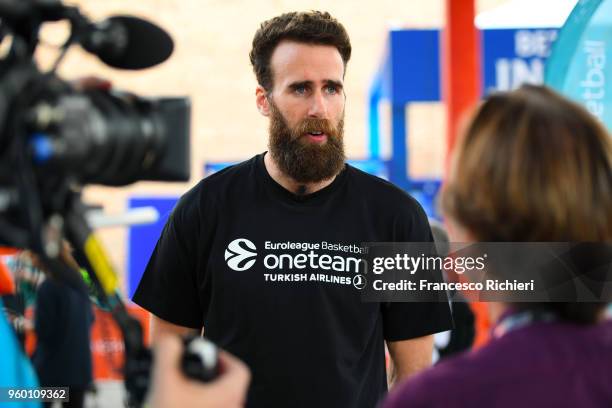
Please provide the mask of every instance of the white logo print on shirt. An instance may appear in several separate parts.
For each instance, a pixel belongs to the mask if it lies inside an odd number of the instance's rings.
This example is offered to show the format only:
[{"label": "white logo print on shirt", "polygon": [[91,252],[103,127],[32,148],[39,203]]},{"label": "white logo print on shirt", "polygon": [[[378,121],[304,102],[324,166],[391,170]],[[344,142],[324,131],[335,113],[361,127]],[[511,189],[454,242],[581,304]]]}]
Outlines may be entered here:
[{"label": "white logo print on shirt", "polygon": [[256,260],[255,257],[257,256],[255,244],[249,240],[243,238],[232,240],[225,251],[225,255],[224,257],[227,263],[228,267],[236,271],[243,271],[252,267]]}]

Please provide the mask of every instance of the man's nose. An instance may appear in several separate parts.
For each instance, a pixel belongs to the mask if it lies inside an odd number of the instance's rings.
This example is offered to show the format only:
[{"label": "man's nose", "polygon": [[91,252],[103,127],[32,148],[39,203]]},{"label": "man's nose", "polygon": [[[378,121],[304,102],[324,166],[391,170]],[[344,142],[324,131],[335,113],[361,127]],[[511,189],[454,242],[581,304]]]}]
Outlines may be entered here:
[{"label": "man's nose", "polygon": [[311,98],[311,102],[309,110],[308,115],[313,118],[327,118],[327,102],[322,92],[318,91],[313,94]]}]

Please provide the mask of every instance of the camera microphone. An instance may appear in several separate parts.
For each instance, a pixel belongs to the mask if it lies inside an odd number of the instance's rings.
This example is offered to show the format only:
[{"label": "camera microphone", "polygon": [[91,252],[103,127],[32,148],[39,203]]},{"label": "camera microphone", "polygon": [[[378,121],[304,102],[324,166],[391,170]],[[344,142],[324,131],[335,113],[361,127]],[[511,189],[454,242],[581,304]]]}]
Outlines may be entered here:
[{"label": "camera microphone", "polygon": [[121,69],[134,70],[152,67],[168,59],[172,53],[174,48],[173,40],[168,33],[156,25],[143,19],[129,16],[114,16],[99,22],[90,25],[80,40],[82,47],[89,52],[95,55],[103,62],[112,67]]},{"label": "camera microphone", "polygon": [[73,28],[77,29],[75,40],[87,51],[97,56],[104,63],[115,68],[133,70],[148,68],[156,65],[168,59],[172,53],[174,46],[173,41],[169,34],[157,25],[140,18],[122,15],[111,17],[100,22],[92,23],[74,7],[65,5],[59,0],[0,0],[0,19],[14,29],[18,34],[28,37],[32,37],[32,31],[36,32],[39,25],[44,22],[68,19],[73,23]]}]

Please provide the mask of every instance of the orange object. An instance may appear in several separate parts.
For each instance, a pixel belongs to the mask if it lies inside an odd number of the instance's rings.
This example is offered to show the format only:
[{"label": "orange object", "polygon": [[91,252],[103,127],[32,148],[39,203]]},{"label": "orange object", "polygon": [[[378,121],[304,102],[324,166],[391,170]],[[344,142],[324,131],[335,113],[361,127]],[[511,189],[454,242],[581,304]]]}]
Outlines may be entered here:
[{"label": "orange object", "polygon": [[[443,46],[443,97],[446,104],[447,116],[447,145],[446,170],[448,175],[451,154],[455,146],[460,123],[465,114],[479,101],[481,93],[481,81],[482,77],[480,55],[480,34],[474,24],[475,16],[475,0],[446,0],[446,25],[444,29]],[[469,304],[475,316],[476,335],[473,347],[478,347],[484,344],[489,340],[491,324],[488,315],[488,309],[486,303],[480,302],[470,302]]]},{"label": "orange object", "polygon": [[475,14],[475,0],[446,0],[446,25],[444,29],[443,46],[443,96],[447,110],[447,170],[449,163],[449,159],[454,147],[459,123],[462,117],[480,98],[481,86],[480,47],[480,35],[474,24]]},{"label": "orange object", "polygon": [[5,264],[2,259],[5,256],[13,256],[18,254],[20,250],[15,248],[10,247],[6,247],[0,246],[0,296],[4,295],[15,294],[15,287],[14,280],[11,273],[8,268]]},{"label": "orange object", "polygon": [[[475,291],[463,291],[461,292],[468,304],[474,316],[474,322],[475,336],[472,344],[472,348],[476,348],[480,347],[488,342],[490,338],[490,333],[492,326],[489,316],[489,311],[487,303],[485,302],[478,301],[480,295],[479,291],[473,290]],[[470,282],[465,275],[455,275],[454,281],[465,283]]]},{"label": "orange object", "polygon": [[[33,328],[25,330],[25,342],[24,347],[26,352],[28,356],[32,357],[36,348],[36,344],[37,340],[35,332]],[[33,323],[34,323],[34,307],[31,306],[26,309],[24,313],[24,317]]]},{"label": "orange object", "polygon": [[7,295],[15,293],[15,285],[7,266],[4,263],[0,257],[0,296]]},{"label": "orange object", "polygon": [[475,337],[472,348],[478,348],[486,344],[490,339],[490,333],[492,324],[489,318],[488,305],[484,302],[472,302],[468,304],[472,310],[475,318],[474,322],[475,326]]},{"label": "orange object", "polygon": [[7,255],[14,255],[18,253],[20,249],[16,249],[11,247],[4,247],[0,246],[0,256]]},{"label": "orange object", "polygon": [[[90,347],[92,355],[93,373],[94,380],[122,380],[123,376],[122,372],[124,360],[124,346],[123,337],[119,328],[115,322],[110,312],[106,312],[94,306],[94,310],[95,320],[90,332],[91,338],[90,343]],[[126,305],[128,313],[139,320],[143,328],[144,340],[145,345],[149,346],[149,313],[145,310],[134,304]],[[36,334],[31,330],[26,332],[25,348],[28,355],[32,355],[36,346]],[[31,307],[26,312],[26,317],[33,318],[33,312]]]},{"label": "orange object", "polygon": [[[119,380],[123,379],[122,371],[124,360],[124,346],[123,337],[111,314],[94,306],[95,320],[91,333],[91,346],[94,376],[94,380]],[[138,319],[143,327],[144,341],[145,345],[149,345],[149,313],[136,305],[126,305],[129,314]]]}]

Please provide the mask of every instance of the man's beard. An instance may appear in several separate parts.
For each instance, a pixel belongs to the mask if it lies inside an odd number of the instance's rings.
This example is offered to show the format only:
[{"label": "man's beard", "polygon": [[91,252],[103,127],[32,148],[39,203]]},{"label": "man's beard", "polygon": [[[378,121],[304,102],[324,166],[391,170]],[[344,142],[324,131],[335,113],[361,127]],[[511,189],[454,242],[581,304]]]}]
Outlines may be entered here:
[{"label": "man's beard", "polygon": [[[345,159],[343,139],[343,118],[339,121],[337,126],[333,126],[328,119],[306,118],[300,121],[294,128],[290,128],[285,119],[274,103],[270,100],[271,109],[269,147],[272,157],[282,172],[299,183],[317,182],[331,178],[338,174],[343,168]],[[327,135],[327,140],[322,144],[305,140],[310,132],[321,132]]]}]

